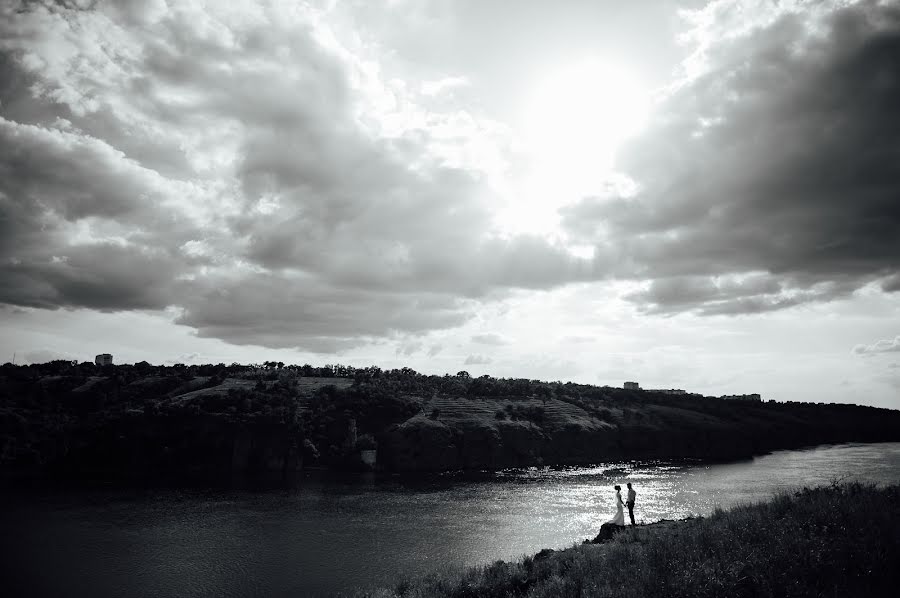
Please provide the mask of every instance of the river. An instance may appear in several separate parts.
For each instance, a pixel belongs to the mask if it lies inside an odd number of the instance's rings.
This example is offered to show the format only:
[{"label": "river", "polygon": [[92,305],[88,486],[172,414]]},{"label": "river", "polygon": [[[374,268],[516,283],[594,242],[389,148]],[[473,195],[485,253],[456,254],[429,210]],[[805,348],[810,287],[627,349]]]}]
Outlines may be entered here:
[{"label": "river", "polygon": [[4,492],[0,520],[4,596],[181,597],[312,596],[394,583],[401,579],[531,554],[545,548],[564,548],[596,534],[600,524],[614,513],[612,484],[631,481],[637,492],[636,518],[647,522],[710,513],[714,508],[768,499],[775,492],[849,479],[881,484],[900,483],[900,443],[838,445],[777,452],[744,461],[714,464],[695,462],[620,462],[580,468],[515,470],[477,474],[447,474],[415,478],[395,476],[308,476],[290,490],[258,492],[222,491],[108,491]]}]

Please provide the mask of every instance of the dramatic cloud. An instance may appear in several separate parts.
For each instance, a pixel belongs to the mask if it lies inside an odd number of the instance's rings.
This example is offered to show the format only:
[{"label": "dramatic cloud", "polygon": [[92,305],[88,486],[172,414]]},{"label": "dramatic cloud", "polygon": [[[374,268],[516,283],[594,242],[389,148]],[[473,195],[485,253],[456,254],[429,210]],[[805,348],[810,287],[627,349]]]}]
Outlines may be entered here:
[{"label": "dramatic cloud", "polygon": [[[113,310],[179,308],[178,322],[232,343],[332,351],[387,336],[457,326],[473,314],[470,298],[488,299],[508,287],[540,288],[591,276],[591,266],[542,238],[502,238],[494,235],[491,206],[497,199],[476,164],[486,154],[469,155],[466,144],[492,133],[461,112],[427,112],[403,83],[381,78],[375,65],[361,58],[368,47],[343,45],[324,22],[326,13],[290,2],[242,6],[167,5],[161,3],[23,4],[2,9],[0,149],[3,302],[27,307]],[[425,96],[465,82],[455,78],[424,87]]]},{"label": "dramatic cloud", "polygon": [[900,335],[899,335],[893,339],[880,340],[873,344],[869,345],[858,345],[853,348],[853,353],[858,354],[870,354],[881,353],[900,352]]},{"label": "dramatic cloud", "polygon": [[[666,91],[647,130],[620,154],[621,172],[608,196],[585,199],[562,210],[558,234],[511,234],[498,220],[505,210],[515,212],[529,163],[518,151],[512,125],[488,119],[472,98],[493,89],[489,113],[502,116],[516,93],[502,83],[511,60],[494,58],[478,73],[483,48],[496,42],[489,27],[473,37],[481,45],[440,67],[401,61],[363,33],[350,13],[357,10],[400,49],[426,43],[377,12],[401,19],[407,8],[274,1],[257,3],[77,2],[12,2],[0,10],[0,303],[34,310],[165,311],[200,336],[237,344],[331,352],[388,339],[400,342],[399,354],[437,356],[453,339],[424,340],[429,331],[457,328],[520,290],[545,290],[594,281],[600,293],[628,287],[626,298],[646,313],[754,314],[852,296],[864,284],[888,294],[900,290],[900,177],[896,168],[900,133],[900,10],[886,3],[864,2],[841,8],[828,4],[801,15],[804,3],[759,4],[760,19],[739,19],[735,1],[717,1],[694,15],[685,77]],[[465,29],[452,10],[471,11],[482,27],[503,11],[473,7],[431,6],[407,11],[433,34],[437,54],[456,46]],[[524,28],[505,51],[526,51],[535,32],[547,29],[538,5],[517,18]],[[475,327],[460,334],[485,346],[504,345],[507,338]],[[539,58],[530,54],[514,67],[523,79]],[[410,69],[407,80],[385,66],[400,62]],[[536,202],[560,206],[551,187]],[[671,15],[653,12],[657,29]],[[579,34],[588,40],[595,32],[586,23]]]},{"label": "dramatic cloud", "polygon": [[[757,312],[843,297],[872,281],[883,279],[883,291],[896,291],[900,250],[900,176],[898,172],[900,117],[900,8],[890,3],[864,2],[823,15],[790,13],[745,33],[706,42],[702,71],[674,88],[661,104],[648,131],[629,146],[620,162],[641,188],[633,198],[589,198],[563,212],[568,234],[607,255],[617,277],[651,280],[647,289],[630,296],[642,309],[659,312],[695,311],[707,314]],[[705,12],[714,29],[716,15],[735,9],[735,2],[718,2]]]}]

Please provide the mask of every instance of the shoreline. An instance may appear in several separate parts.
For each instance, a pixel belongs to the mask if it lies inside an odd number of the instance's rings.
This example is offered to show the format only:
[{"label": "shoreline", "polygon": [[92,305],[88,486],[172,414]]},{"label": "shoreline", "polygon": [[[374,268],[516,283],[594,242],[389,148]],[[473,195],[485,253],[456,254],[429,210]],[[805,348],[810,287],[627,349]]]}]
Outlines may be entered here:
[{"label": "shoreline", "polygon": [[828,442],[792,447],[770,449],[746,456],[714,458],[706,457],[659,457],[580,464],[565,464],[513,467],[494,469],[467,469],[392,471],[381,470],[367,471],[311,467],[295,471],[286,480],[277,474],[250,476],[235,475],[226,477],[206,476],[187,476],[183,474],[133,474],[127,476],[96,471],[59,474],[54,472],[0,470],[0,488],[11,490],[106,490],[117,491],[140,490],[228,490],[258,492],[274,491],[302,487],[305,482],[317,483],[366,481],[376,483],[391,480],[409,483],[429,483],[449,481],[515,480],[528,472],[558,472],[606,467],[612,470],[628,467],[648,467],[674,465],[722,465],[752,461],[778,452],[814,450],[825,447],[900,443],[898,440]]},{"label": "shoreline", "polygon": [[401,580],[391,588],[363,589],[344,595],[356,598],[483,597],[532,596],[536,598],[563,596],[762,596],[893,596],[900,577],[896,563],[900,557],[900,484],[881,487],[853,483],[839,483],[777,494],[767,501],[714,511],[711,515],[625,526],[610,538],[597,542],[590,540],[562,549],[545,549],[513,561],[499,561],[453,574]]}]

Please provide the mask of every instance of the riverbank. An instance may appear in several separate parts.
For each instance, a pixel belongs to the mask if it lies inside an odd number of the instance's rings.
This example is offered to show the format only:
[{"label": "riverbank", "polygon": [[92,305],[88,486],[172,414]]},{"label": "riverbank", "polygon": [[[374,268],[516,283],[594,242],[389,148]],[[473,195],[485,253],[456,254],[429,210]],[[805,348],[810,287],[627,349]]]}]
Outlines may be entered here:
[{"label": "riverbank", "polygon": [[427,376],[410,370],[372,371],[349,377],[310,375],[302,368],[258,368],[239,364],[169,367],[144,365],[106,366],[53,362],[45,365],[0,367],[0,475],[12,479],[96,480],[118,485],[214,485],[287,483],[307,468],[396,473],[497,470],[513,468],[586,466],[613,461],[671,459],[735,460],[778,450],[837,443],[900,441],[900,411],[856,405],[764,402],[521,379],[472,378],[462,372],[456,376]]},{"label": "riverbank", "polygon": [[598,544],[589,543],[558,551],[544,551],[516,562],[498,562],[488,566],[470,569],[461,574],[402,581],[393,587],[357,592],[354,598],[483,597],[652,596],[656,597],[707,596],[803,597],[810,596],[893,596],[900,579],[900,485],[880,487],[849,482],[778,495],[767,502],[718,511],[708,517],[625,528],[611,540]]}]

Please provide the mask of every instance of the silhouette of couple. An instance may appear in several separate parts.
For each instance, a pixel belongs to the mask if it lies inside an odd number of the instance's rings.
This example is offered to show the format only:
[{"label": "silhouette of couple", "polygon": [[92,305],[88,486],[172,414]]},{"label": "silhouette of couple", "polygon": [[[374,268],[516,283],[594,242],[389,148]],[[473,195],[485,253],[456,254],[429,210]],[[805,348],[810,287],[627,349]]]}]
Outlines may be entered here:
[{"label": "silhouette of couple", "polygon": [[627,502],[623,503],[621,493],[621,485],[614,485],[615,492],[616,508],[616,513],[613,518],[605,523],[621,526],[625,526],[623,507],[627,505],[631,524],[635,526],[634,509],[636,494],[631,483],[627,483],[628,492],[627,495]]}]

